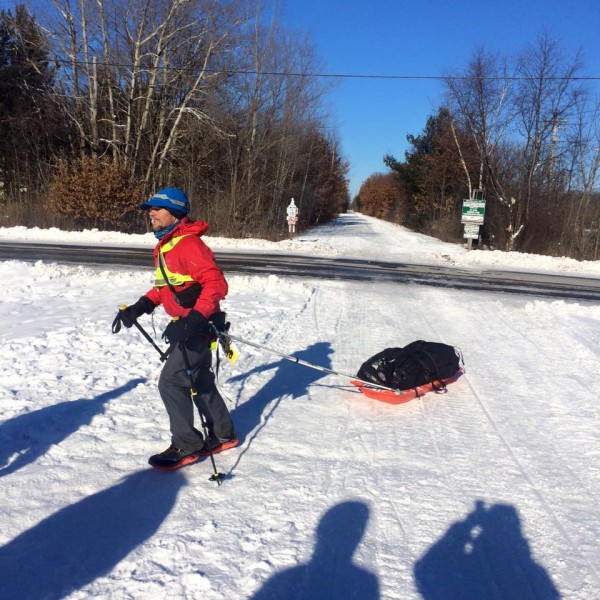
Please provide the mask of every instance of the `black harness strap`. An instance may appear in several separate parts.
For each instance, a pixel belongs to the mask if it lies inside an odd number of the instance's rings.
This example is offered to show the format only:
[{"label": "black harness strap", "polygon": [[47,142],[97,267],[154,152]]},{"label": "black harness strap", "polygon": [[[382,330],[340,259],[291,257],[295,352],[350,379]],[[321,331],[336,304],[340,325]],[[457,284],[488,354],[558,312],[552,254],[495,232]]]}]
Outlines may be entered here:
[{"label": "black harness strap", "polygon": [[163,264],[164,258],[162,253],[160,249],[158,251],[158,264],[166,284],[179,305],[179,300],[178,300],[174,286],[171,283],[166,273],[165,267]]}]

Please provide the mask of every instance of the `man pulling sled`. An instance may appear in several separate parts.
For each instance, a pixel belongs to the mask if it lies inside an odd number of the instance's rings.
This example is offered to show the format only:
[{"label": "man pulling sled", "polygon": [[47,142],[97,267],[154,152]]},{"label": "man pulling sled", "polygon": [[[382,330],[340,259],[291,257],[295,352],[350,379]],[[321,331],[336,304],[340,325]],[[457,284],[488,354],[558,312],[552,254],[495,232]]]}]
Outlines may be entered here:
[{"label": "man pulling sled", "polygon": [[[150,457],[149,462],[153,467],[166,470],[174,470],[198,461],[202,457],[224,451],[238,444],[230,414],[216,386],[212,366],[211,342],[214,338],[214,331],[210,323],[220,312],[220,302],[228,293],[228,285],[222,272],[217,265],[213,253],[200,237],[208,230],[208,223],[189,220],[190,204],[185,192],[175,188],[168,188],[157,191],[149,200],[142,203],[140,208],[148,211],[152,229],[158,242],[154,250],[154,262],[156,270],[154,286],[135,303],[120,309],[113,324],[113,332],[118,333],[122,325],[131,328],[140,316],[152,313],[160,304],[172,319],[162,336],[170,345],[157,387],[169,417],[172,444],[165,450]],[[198,409],[205,434],[194,426],[194,408]]]}]

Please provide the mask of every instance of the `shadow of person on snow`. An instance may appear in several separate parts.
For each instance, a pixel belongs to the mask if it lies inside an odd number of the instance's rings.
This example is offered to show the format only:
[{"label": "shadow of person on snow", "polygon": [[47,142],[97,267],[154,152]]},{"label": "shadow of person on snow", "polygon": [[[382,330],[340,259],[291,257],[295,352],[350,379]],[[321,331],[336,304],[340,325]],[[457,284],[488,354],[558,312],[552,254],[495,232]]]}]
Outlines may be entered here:
[{"label": "shadow of person on snow", "polygon": [[[262,421],[266,421],[277,407],[282,398],[289,396],[293,399],[305,395],[309,386],[328,374],[303,365],[294,363],[288,360],[283,360],[258,367],[241,375],[230,378],[228,382],[246,382],[252,375],[276,369],[274,376],[253,396],[242,404],[238,405],[231,413],[240,442],[243,443],[247,435],[257,427]],[[330,355],[332,351],[330,343],[320,342],[310,346],[305,350],[294,354],[295,357],[322,367],[330,369],[331,365]],[[264,416],[264,410],[274,401],[268,414]]]},{"label": "shadow of person on snow", "polygon": [[[64,402],[19,415],[0,424],[0,477],[8,475],[33,462],[47,451],[50,446],[58,444],[81,427],[90,424],[94,416],[104,413],[106,403],[133,389],[138,385],[145,382],[146,378],[137,378],[124,385],[90,399],[85,398]],[[15,454],[19,455],[9,464],[10,459]]]},{"label": "shadow of person on snow", "polygon": [[520,600],[558,600],[561,596],[544,568],[535,562],[531,554],[527,540],[523,536],[517,511],[512,505],[496,504],[488,507],[481,501],[477,501],[475,508],[464,520],[453,524],[442,538],[432,545],[425,555],[415,563],[414,572],[417,587],[424,600],[481,600],[487,598],[512,598]]},{"label": "shadow of person on snow", "polygon": [[52,600],[62,598],[108,573],[127,555],[155,533],[174,506],[178,492],[185,484],[185,477],[176,471],[165,478],[164,473],[151,469],[129,475],[118,484],[62,509],[0,548],[0,599]]},{"label": "shadow of person on snow", "polygon": [[252,596],[250,600],[378,600],[380,596],[378,579],[374,574],[352,562],[352,557],[365,531],[369,515],[369,509],[365,503],[357,501],[347,501],[330,508],[321,519],[316,532],[317,537],[314,552],[310,562],[278,573],[268,580],[258,592]]}]

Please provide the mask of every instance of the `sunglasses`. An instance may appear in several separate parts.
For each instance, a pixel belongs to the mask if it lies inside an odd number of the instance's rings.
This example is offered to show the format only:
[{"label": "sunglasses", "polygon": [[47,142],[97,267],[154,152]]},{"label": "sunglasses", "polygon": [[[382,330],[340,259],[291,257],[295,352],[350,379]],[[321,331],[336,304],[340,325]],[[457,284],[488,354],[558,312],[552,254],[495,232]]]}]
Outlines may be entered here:
[{"label": "sunglasses", "polygon": [[159,206],[152,206],[148,207],[148,209],[149,213],[151,211],[165,210],[165,207]]}]

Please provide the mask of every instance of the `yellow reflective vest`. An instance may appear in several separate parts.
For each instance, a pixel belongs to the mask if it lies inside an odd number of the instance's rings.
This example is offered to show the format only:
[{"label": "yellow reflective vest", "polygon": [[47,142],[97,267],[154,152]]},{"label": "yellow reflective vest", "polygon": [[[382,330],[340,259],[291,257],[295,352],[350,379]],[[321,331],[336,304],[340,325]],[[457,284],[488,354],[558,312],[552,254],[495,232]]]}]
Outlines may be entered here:
[{"label": "yellow reflective vest", "polygon": [[[174,237],[166,243],[159,249],[158,256],[158,262],[156,270],[154,286],[158,288],[168,285],[173,287],[183,285],[188,282],[194,281],[190,275],[185,275],[171,272],[168,268],[164,255],[174,248],[178,242],[190,234],[180,236]],[[168,280],[165,280],[165,274],[166,276]]]}]

